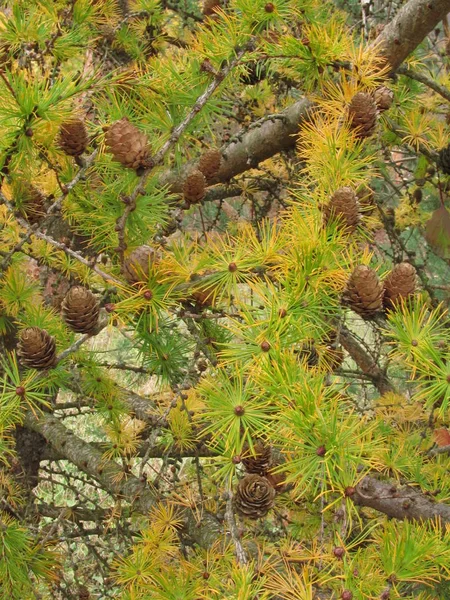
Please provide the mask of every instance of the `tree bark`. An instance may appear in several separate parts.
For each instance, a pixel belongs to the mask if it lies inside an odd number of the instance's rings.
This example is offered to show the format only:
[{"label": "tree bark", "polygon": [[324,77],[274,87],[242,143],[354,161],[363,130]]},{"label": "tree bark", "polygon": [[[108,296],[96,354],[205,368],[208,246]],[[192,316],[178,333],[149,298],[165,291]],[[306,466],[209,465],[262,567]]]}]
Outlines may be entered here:
[{"label": "tree bark", "polygon": [[409,486],[399,487],[388,482],[384,482],[367,475],[356,487],[356,492],[352,498],[357,504],[372,508],[392,518],[403,520],[423,521],[435,518],[443,523],[450,523],[450,505],[435,502],[432,496],[424,494],[420,489]]},{"label": "tree bark", "polygon": [[394,72],[408,56],[450,11],[450,0],[409,0],[399,11],[393,20],[387,24],[380,35],[375,41],[375,45],[380,44],[380,52],[388,61]]}]

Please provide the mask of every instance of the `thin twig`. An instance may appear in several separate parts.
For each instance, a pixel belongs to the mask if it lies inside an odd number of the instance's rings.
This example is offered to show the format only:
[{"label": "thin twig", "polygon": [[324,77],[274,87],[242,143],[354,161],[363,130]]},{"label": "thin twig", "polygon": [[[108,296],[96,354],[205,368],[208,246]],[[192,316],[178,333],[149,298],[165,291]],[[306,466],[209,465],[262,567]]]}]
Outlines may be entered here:
[{"label": "thin twig", "polygon": [[225,517],[227,521],[230,531],[231,537],[233,541],[235,548],[236,552],[236,556],[238,563],[243,564],[247,564],[248,560],[244,549],[239,538],[238,531],[233,511],[233,507],[232,502],[233,496],[231,490],[226,491],[226,506]]}]

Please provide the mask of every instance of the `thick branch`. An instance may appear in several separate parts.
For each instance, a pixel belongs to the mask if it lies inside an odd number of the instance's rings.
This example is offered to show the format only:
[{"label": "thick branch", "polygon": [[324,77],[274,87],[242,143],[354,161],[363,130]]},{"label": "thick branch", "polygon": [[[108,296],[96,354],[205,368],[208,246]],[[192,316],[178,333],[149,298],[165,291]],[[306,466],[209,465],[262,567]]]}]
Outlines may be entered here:
[{"label": "thick branch", "polygon": [[383,30],[379,37],[374,42],[380,44],[381,53],[388,61],[393,70],[396,70],[407,57],[450,11],[450,0],[409,0],[399,11],[396,16]]},{"label": "thick branch", "polygon": [[[211,183],[225,182],[248,169],[257,167],[259,163],[282,151],[293,147],[296,140],[295,136],[298,132],[301,123],[305,118],[313,104],[308,100],[304,99],[295,103],[281,113],[263,118],[255,122],[249,130],[237,136],[236,140],[221,149],[223,158],[221,167],[218,173]],[[182,187],[182,181],[177,171],[169,170],[160,175],[160,185],[170,185],[171,192],[180,192]],[[193,163],[187,163],[183,168],[188,171]]]},{"label": "thick branch", "polygon": [[[155,493],[151,490],[148,484],[130,473],[125,473],[121,467],[113,461],[104,459],[101,452],[77,436],[63,425],[60,420],[45,412],[37,417],[30,412],[25,416],[24,425],[28,428],[40,433],[53,447],[56,452],[75,465],[82,471],[97,480],[103,488],[115,498],[121,498],[135,505],[136,509],[146,515],[157,500]],[[218,521],[211,513],[203,512],[201,521],[198,521],[196,512],[187,509],[184,513],[184,524],[183,531],[189,541],[193,541],[205,547],[209,547],[216,541],[221,529]]]},{"label": "thick branch", "polygon": [[357,485],[353,499],[357,504],[369,507],[379,511],[393,518],[404,520],[415,520],[421,521],[431,519],[438,519],[444,523],[450,523],[450,505],[442,503],[435,502],[433,498],[423,493],[419,489],[407,486],[399,487],[388,482],[383,482],[373,477],[367,476]]}]

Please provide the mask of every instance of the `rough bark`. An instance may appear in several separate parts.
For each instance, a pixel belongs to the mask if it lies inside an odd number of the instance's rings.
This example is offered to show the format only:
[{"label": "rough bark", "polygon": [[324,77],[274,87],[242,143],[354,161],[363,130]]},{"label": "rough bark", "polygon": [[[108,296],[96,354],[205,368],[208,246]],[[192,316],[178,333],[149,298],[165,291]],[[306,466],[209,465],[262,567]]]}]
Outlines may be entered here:
[{"label": "rough bark", "polygon": [[450,11],[450,0],[409,0],[399,11],[393,20],[386,25],[379,37],[375,40],[375,44],[380,44],[381,55],[385,57],[394,71],[423,40]]},{"label": "rough bark", "polygon": [[357,486],[353,499],[357,504],[372,508],[389,516],[396,519],[422,521],[432,519],[437,519],[444,523],[450,523],[450,505],[433,501],[433,497],[425,494],[420,489],[409,486],[400,487],[367,475]]},{"label": "rough bark", "polygon": [[[223,158],[221,168],[211,183],[226,182],[237,175],[249,169],[257,167],[259,163],[280,152],[294,146],[301,122],[305,119],[312,104],[309,100],[304,99],[295,103],[281,113],[263,118],[253,124],[250,129],[236,136],[236,140],[221,148]],[[169,185],[171,191],[176,193],[181,192],[184,174],[174,170],[168,170],[161,175],[159,181],[161,185]],[[188,163],[183,166],[184,171],[188,173],[194,163]]]}]

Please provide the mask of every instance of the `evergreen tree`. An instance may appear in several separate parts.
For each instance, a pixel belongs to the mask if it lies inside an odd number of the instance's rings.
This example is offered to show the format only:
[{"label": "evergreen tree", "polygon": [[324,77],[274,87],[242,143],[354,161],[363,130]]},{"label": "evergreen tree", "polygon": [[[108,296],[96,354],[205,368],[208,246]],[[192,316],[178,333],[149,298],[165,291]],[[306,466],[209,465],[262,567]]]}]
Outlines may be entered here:
[{"label": "evergreen tree", "polygon": [[450,63],[449,1],[206,0],[202,6],[191,0],[4,0],[0,11],[0,597],[27,599],[217,600],[448,599],[450,554],[450,331],[449,327],[450,217],[448,212]]}]

